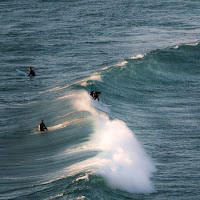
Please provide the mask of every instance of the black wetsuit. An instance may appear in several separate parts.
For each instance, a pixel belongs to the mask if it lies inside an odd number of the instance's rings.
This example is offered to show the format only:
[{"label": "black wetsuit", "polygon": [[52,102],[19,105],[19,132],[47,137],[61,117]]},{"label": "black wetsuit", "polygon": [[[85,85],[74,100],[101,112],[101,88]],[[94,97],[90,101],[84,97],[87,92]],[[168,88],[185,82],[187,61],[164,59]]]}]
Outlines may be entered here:
[{"label": "black wetsuit", "polygon": [[90,94],[93,98],[95,101],[97,98],[99,102],[99,96],[101,93],[102,92],[91,91]]},{"label": "black wetsuit", "polygon": [[44,122],[40,123],[40,131],[43,131],[48,130],[44,123],[42,123]]},{"label": "black wetsuit", "polygon": [[33,75],[31,76],[35,76],[36,75],[34,71],[32,70],[30,71],[28,76]]}]

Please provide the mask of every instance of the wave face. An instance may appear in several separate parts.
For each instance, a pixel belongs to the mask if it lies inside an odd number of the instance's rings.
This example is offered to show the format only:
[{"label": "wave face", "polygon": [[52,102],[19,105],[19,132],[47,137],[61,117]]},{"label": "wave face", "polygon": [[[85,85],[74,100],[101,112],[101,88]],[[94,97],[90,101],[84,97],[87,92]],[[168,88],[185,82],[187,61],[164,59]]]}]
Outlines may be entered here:
[{"label": "wave face", "polygon": [[[125,97],[131,101],[130,95],[137,94],[141,93],[145,98],[145,94],[151,93],[156,94],[156,91],[163,87],[167,87],[164,89],[180,90],[184,93],[184,88],[182,88],[185,83],[187,86],[197,81],[198,77],[198,71],[199,69],[198,64],[199,60],[198,56],[199,52],[199,45],[197,42],[196,45],[192,44],[187,44],[179,46],[167,48],[162,50],[155,50],[143,55],[141,55],[127,59],[125,64],[122,64],[117,67],[114,66],[107,69],[108,72],[104,75],[104,80],[108,86],[108,90],[112,92],[120,90],[121,97]],[[137,101],[137,96],[131,100]],[[189,89],[185,86],[185,90]],[[120,82],[120,84],[117,83]]]},{"label": "wave face", "polygon": [[[191,43],[153,51],[142,55],[132,57],[118,64],[102,68],[99,72],[72,84],[46,90],[45,95],[55,94],[50,100],[39,100],[25,104],[16,104],[12,107],[27,111],[24,115],[30,116],[29,109],[43,109],[49,117],[45,118],[50,131],[44,133],[38,132],[36,128],[32,130],[26,135],[28,127],[20,129],[12,135],[2,135],[2,144],[1,155],[5,155],[1,159],[5,167],[2,179],[1,197],[5,199],[19,198],[23,196],[35,199],[37,195],[47,197],[47,199],[73,197],[94,199],[97,194],[110,199],[114,192],[120,198],[144,197],[147,193],[150,197],[160,198],[165,195],[166,188],[171,191],[183,191],[189,186],[185,184],[185,179],[193,175],[193,171],[198,169],[196,165],[189,167],[188,162],[199,162],[196,153],[198,149],[197,141],[199,129],[199,88],[200,84],[199,75],[199,57],[200,45]],[[91,90],[101,90],[100,102],[92,100],[89,94]],[[33,116],[28,121],[39,121],[40,116]],[[189,181],[195,185],[196,178]],[[48,111],[43,107],[48,103]],[[179,174],[180,171],[184,171],[185,175]],[[9,188],[4,184],[10,184]],[[88,189],[88,195],[84,191]],[[171,192],[167,196],[172,196]],[[32,127],[36,126],[36,122]]]},{"label": "wave face", "polygon": [[[199,98],[200,92],[199,65],[200,61],[199,28],[199,2],[192,0],[147,1],[139,0],[132,1],[114,0],[105,1],[89,0],[45,0],[31,1],[19,0],[17,4],[10,0],[0,1],[1,20],[0,45],[0,165],[0,199],[39,199],[43,200],[60,199],[110,200],[147,199],[174,199],[178,200],[191,199],[200,199],[199,184],[199,139],[200,121]],[[23,76],[17,73],[16,68],[27,74],[29,65],[35,70],[36,76],[32,77]],[[101,91],[100,101],[90,99],[89,91]],[[38,132],[38,125],[42,118],[49,131]]]},{"label": "wave face", "polygon": [[[119,118],[124,120],[129,127],[137,133],[139,140],[143,142],[156,161],[156,165],[158,170],[154,180],[165,181],[164,185],[170,190],[175,191],[184,191],[188,187],[184,184],[182,189],[177,186],[190,176],[194,177],[193,172],[193,168],[187,165],[188,162],[198,163],[199,159],[195,155],[198,151],[196,139],[198,138],[199,124],[199,98],[200,92],[199,88],[200,84],[199,75],[199,61],[200,45],[197,43],[191,43],[159,50],[152,51],[142,56],[136,56],[126,60],[126,65],[114,66],[107,69],[103,73],[102,78],[106,91],[105,97],[106,101],[116,104],[111,109]],[[115,133],[117,136],[119,130],[123,133],[123,127],[117,127]],[[146,171],[153,169],[147,164],[141,163],[141,166],[148,166]],[[134,181],[134,173],[127,176]],[[113,176],[114,185],[120,184]],[[191,182],[196,183],[197,179],[192,177]],[[157,184],[157,190],[165,190]],[[167,170],[168,175],[163,174],[162,170]],[[181,171],[184,171],[185,175],[177,174]],[[147,186],[140,184],[148,192]],[[133,142],[131,146],[137,147]],[[141,182],[145,181],[140,177]],[[127,143],[126,148],[130,147]],[[125,154],[122,158],[126,159]],[[111,171],[109,175],[112,176]],[[174,185],[174,181],[177,185]]]}]

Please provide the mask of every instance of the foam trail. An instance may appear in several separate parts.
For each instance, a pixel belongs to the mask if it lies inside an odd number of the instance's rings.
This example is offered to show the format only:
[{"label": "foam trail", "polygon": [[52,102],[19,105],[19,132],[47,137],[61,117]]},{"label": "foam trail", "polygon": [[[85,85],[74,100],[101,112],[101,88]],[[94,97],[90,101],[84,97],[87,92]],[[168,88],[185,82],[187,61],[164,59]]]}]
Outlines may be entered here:
[{"label": "foam trail", "polygon": [[65,95],[60,97],[55,98],[55,100],[65,99],[74,97],[76,95],[74,94],[67,94],[69,95]]},{"label": "foam trail", "polygon": [[177,45],[172,48],[177,49],[180,47]]},{"label": "foam trail", "polygon": [[66,117],[74,114],[76,112],[70,112],[62,116],[57,116],[56,119],[58,119]]},{"label": "foam trail", "polygon": [[101,71],[104,71],[109,69],[113,67],[117,67],[124,66],[129,62],[126,61],[122,61],[117,64],[112,66],[108,66],[101,69]]},{"label": "foam trail", "polygon": [[200,43],[187,43],[184,45],[191,46],[196,46]]},{"label": "foam trail", "polygon": [[101,69],[101,71],[103,71],[107,70],[113,66],[107,66]]},{"label": "foam trail", "polygon": [[[91,165],[92,165],[96,166],[98,161],[96,158],[92,158],[85,160],[78,163],[74,164],[59,171],[55,173],[46,174],[45,177],[48,180],[37,184],[39,185],[43,185],[51,183],[68,177],[73,176],[80,173],[84,171],[90,173],[94,173],[93,169],[92,171],[91,169]],[[34,186],[36,186],[35,184]]]},{"label": "foam trail", "polygon": [[137,59],[142,58],[146,55],[144,54],[139,54],[136,56],[134,56],[129,59]]},{"label": "foam trail", "polygon": [[97,150],[101,152],[96,158],[95,162],[90,164],[95,168],[96,173],[104,177],[105,179],[112,187],[127,191],[131,193],[150,193],[156,191],[150,179],[152,175],[156,170],[156,169],[152,161],[143,148],[137,140],[132,131],[128,128],[124,122],[116,119],[111,121],[107,115],[98,112],[92,107],[91,100],[87,92],[81,92],[81,99],[77,98],[77,101],[74,105],[80,110],[86,110],[90,112],[95,120],[96,127],[94,133],[91,137],[89,143]]},{"label": "foam trail", "polygon": [[55,196],[51,196],[45,199],[42,200],[49,200],[54,199],[59,197],[63,197],[63,193],[59,194]]},{"label": "foam trail", "polygon": [[125,61],[123,61],[119,63],[113,66],[119,67],[117,66],[124,66],[129,62]]},{"label": "foam trail", "polygon": [[41,131],[43,132],[40,131],[35,131],[34,129],[34,134],[48,132],[64,128],[70,125],[78,123],[83,122],[85,121],[84,117],[83,119],[73,119],[69,121],[66,121],[57,125],[51,126],[46,127],[49,129],[45,131]]}]

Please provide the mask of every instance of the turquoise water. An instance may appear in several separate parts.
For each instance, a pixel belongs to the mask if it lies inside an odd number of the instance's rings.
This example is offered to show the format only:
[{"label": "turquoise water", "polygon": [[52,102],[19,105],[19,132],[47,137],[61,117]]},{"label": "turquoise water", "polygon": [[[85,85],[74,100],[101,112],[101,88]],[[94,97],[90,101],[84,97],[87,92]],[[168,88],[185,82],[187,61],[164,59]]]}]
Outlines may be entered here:
[{"label": "turquoise water", "polygon": [[[5,0],[0,2],[1,25],[0,38],[0,68],[1,72],[0,91],[0,164],[0,199],[40,199],[44,200],[57,199],[97,199],[110,200],[135,199],[140,200],[153,199],[157,200],[166,199],[180,200],[199,199],[200,174],[199,170],[200,162],[199,153],[200,109],[199,105],[200,89],[200,64],[200,51],[199,38],[200,34],[199,17],[200,6],[198,1],[190,0],[170,1],[145,1],[139,0],[127,1],[63,0],[56,1],[52,0],[24,1]],[[34,70],[37,76],[31,78],[17,74],[16,69],[27,72],[30,65]],[[87,93],[93,90],[101,91],[100,102],[93,101]],[[50,131],[41,133],[37,131],[38,124],[42,118]]]}]

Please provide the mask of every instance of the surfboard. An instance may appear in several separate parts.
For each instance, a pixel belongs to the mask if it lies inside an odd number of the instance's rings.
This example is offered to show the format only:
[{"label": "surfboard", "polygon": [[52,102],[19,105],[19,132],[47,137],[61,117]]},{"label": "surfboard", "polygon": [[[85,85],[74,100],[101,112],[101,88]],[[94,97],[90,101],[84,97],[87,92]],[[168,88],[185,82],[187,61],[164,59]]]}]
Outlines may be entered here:
[{"label": "surfboard", "polygon": [[18,73],[19,74],[25,76],[29,75],[28,74],[20,70],[16,69],[16,70]]},{"label": "surfboard", "polygon": [[91,103],[93,107],[99,111],[109,113],[110,111],[111,110],[107,107],[109,106],[105,104],[100,101],[91,99]]}]

